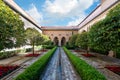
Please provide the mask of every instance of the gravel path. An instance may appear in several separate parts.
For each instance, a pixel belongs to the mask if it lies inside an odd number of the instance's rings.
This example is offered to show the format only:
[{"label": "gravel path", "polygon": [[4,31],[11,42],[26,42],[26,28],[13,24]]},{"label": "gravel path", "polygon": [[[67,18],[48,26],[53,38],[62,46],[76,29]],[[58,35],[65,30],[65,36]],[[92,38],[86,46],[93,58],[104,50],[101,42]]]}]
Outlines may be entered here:
[{"label": "gravel path", "polygon": [[41,77],[41,79],[39,80],[82,80],[80,78],[76,73],[69,60],[67,56],[61,47],[57,48],[57,49],[52,58],[48,64],[48,66]]}]

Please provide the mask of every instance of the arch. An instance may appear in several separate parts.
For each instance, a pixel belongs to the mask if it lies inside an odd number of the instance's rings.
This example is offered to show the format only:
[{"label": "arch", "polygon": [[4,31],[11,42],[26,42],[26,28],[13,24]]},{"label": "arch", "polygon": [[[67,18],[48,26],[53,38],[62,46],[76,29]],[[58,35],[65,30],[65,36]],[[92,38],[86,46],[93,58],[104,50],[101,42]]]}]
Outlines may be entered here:
[{"label": "arch", "polygon": [[58,37],[54,37],[54,45],[57,45],[58,47],[59,43]]},{"label": "arch", "polygon": [[66,39],[67,38],[63,37],[61,39],[61,46],[65,45],[66,43]]},{"label": "arch", "polygon": [[82,33],[84,32],[88,32],[85,30],[83,30]]}]

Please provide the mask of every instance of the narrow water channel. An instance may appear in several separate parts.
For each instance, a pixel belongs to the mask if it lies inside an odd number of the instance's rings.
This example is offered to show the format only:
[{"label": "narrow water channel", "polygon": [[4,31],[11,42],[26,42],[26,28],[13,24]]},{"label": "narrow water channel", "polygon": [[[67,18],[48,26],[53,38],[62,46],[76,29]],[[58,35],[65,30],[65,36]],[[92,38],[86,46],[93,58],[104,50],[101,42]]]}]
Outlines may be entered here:
[{"label": "narrow water channel", "polygon": [[47,66],[46,70],[44,72],[41,76],[41,79],[39,80],[80,80],[80,79],[76,74],[68,58],[65,53],[61,47],[58,47],[51,59]]}]

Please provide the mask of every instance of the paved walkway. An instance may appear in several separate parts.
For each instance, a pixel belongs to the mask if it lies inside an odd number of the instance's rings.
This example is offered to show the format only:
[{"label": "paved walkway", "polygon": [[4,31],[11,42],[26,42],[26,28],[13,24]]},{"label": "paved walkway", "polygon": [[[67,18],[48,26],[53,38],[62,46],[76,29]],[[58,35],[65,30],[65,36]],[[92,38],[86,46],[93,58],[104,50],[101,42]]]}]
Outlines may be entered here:
[{"label": "paved walkway", "polygon": [[108,80],[120,80],[120,75],[118,75],[111,71],[105,68],[104,69],[105,65],[120,65],[120,60],[115,58],[110,57],[96,53],[92,53],[90,54],[94,54],[98,57],[93,57],[87,58],[81,55],[82,54],[85,52],[78,52],[80,53],[73,52],[74,54],[78,56],[82,59],[86,61],[86,62],[94,67],[103,74],[104,74],[107,79]]},{"label": "paved walkway", "polygon": [[76,73],[69,60],[62,48],[59,47],[59,49],[58,47],[52,58],[48,64],[48,66],[43,74],[40,79],[41,80],[81,80],[79,76],[78,78],[78,74],[77,76]]},{"label": "paved walkway", "polygon": [[26,61],[27,59],[28,61],[31,57],[18,56],[13,56],[15,57],[12,57],[0,60],[0,65],[13,65],[11,64],[19,65]]}]

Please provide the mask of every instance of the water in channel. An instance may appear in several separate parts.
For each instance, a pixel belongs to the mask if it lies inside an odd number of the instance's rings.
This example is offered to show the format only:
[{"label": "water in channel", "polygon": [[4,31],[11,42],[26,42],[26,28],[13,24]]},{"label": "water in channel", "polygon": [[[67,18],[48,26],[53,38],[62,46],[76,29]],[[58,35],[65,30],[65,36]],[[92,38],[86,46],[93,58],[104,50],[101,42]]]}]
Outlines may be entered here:
[{"label": "water in channel", "polygon": [[58,47],[54,54],[53,55],[47,66],[46,70],[44,72],[41,76],[40,80],[80,80],[80,79],[76,74],[76,73],[73,68],[67,56],[61,47]]}]

